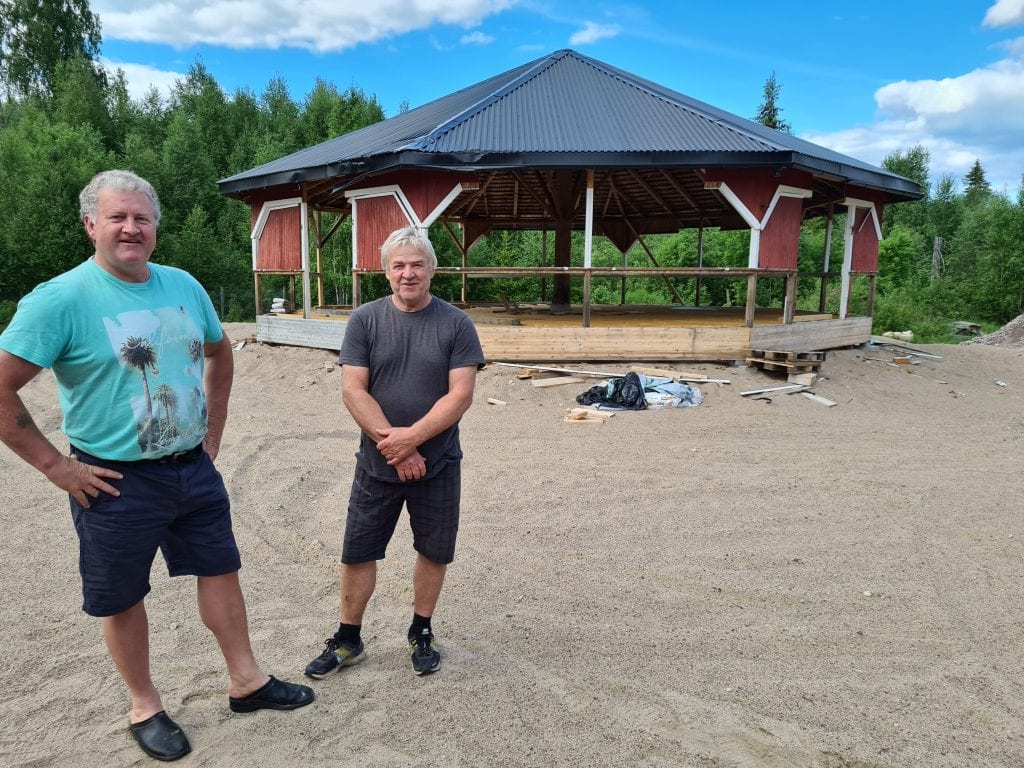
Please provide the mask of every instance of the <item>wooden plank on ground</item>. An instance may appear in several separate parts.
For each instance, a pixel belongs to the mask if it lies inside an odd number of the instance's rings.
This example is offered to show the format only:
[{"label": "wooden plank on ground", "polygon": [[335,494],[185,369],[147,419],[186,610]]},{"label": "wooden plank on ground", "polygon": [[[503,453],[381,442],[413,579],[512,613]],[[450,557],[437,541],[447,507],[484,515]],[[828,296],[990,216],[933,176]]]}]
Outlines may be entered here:
[{"label": "wooden plank on ground", "polygon": [[774,392],[777,393],[793,393],[802,391],[808,388],[803,385],[783,385],[779,386],[758,389],[739,392],[740,396],[747,396]]},{"label": "wooden plank on ground", "polygon": [[531,379],[532,385],[538,388],[546,388],[560,385],[582,383],[587,381],[583,378],[575,376],[564,375],[562,376],[553,376],[549,378],[539,378],[535,377]]},{"label": "wooden plank on ground", "polygon": [[804,391],[799,393],[809,399],[819,403],[828,407],[836,406],[836,402],[832,401],[813,393]]},{"label": "wooden plank on ground", "polygon": [[568,410],[567,415],[563,418],[563,422],[574,423],[579,423],[583,422],[590,423],[603,423],[614,416],[615,412],[605,411],[601,411],[589,408],[573,408]]},{"label": "wooden plank on ground", "polygon": [[516,375],[523,378],[536,375],[538,372],[597,377],[604,378],[618,377],[622,375],[621,373],[614,373],[589,370],[579,370],[553,366],[527,365],[504,362],[495,362],[494,365],[524,369],[528,376]]},{"label": "wooden plank on ground", "polygon": [[691,381],[701,381],[709,379],[706,375],[647,366],[643,365],[629,365],[627,369],[637,372],[642,373],[647,376],[666,377],[676,379],[685,379]]}]

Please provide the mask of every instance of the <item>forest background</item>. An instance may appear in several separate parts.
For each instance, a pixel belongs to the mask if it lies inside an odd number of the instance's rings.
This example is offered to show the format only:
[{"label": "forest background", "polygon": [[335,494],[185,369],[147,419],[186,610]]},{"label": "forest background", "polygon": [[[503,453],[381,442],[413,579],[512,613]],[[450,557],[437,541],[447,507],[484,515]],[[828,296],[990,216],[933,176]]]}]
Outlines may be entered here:
[{"label": "forest background", "polygon": [[[141,101],[130,98],[123,74],[110,78],[99,63],[100,27],[86,0],[0,0],[0,295],[0,329],[11,319],[18,300],[37,284],[79,264],[91,248],[78,216],[78,192],[96,172],[114,167],[132,170],[151,181],[161,196],[162,218],[154,261],[187,269],[204,285],[224,322],[252,321],[255,314],[248,205],[220,196],[216,181],[386,118],[375,98],[353,85],[344,90],[321,78],[300,101],[293,98],[282,78],[271,80],[260,95],[244,89],[228,95],[198,60],[166,99],[154,88]],[[954,342],[953,321],[977,323],[988,333],[1024,312],[1024,177],[1014,199],[992,190],[979,160],[964,178],[930,178],[928,149],[920,145],[890,153],[882,167],[920,183],[925,198],[885,209],[874,314],[874,332],[913,330],[918,342]],[[697,230],[644,238],[658,265],[672,266],[743,267],[747,264],[749,232],[706,230],[700,257]],[[471,265],[530,266],[539,264],[545,249],[542,232],[494,232],[477,243],[468,254]],[[825,244],[825,220],[806,220],[800,240],[798,309],[817,310]],[[323,249],[324,303],[346,305],[351,297],[351,236],[347,220]],[[469,301],[533,302],[543,299],[545,287],[540,278],[470,280]],[[629,280],[624,297],[629,304],[671,304],[678,299],[658,277]],[[745,281],[703,281],[699,303],[706,305],[745,305]],[[772,73],[752,118],[779,131],[792,130],[781,117],[780,90]],[[598,236],[592,256],[594,266],[622,266],[623,256],[611,243]],[[445,231],[431,231],[441,265],[458,265],[462,259]],[[623,300],[619,281],[595,281],[591,300],[612,305]],[[781,305],[783,281],[759,281],[757,306]],[[263,280],[263,306],[289,290],[286,277]],[[457,278],[438,276],[433,290],[443,298],[457,298],[461,285]],[[864,312],[869,282],[856,280],[851,297],[851,312]],[[697,301],[694,281],[680,281],[672,286],[686,304]],[[628,265],[651,265],[647,251],[636,246],[626,255]],[[364,299],[385,293],[385,280],[364,280]],[[832,238],[830,258],[832,272],[842,263],[842,237]],[[839,284],[831,279],[825,309],[838,312]],[[582,264],[582,234],[574,240],[573,264]],[[838,216],[834,231],[842,232],[842,216]]]}]

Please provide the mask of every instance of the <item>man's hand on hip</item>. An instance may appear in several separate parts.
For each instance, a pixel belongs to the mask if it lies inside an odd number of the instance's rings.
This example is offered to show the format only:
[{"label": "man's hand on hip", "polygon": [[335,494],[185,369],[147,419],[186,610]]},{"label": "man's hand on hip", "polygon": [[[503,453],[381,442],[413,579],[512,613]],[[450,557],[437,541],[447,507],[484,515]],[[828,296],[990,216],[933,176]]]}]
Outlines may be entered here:
[{"label": "man's hand on hip", "polygon": [[86,509],[90,506],[90,498],[96,498],[102,492],[115,496],[120,496],[119,490],[104,481],[104,477],[116,480],[122,479],[123,475],[113,470],[80,462],[75,457],[63,457],[60,461],[46,473],[47,478],[55,485],[70,494]]}]

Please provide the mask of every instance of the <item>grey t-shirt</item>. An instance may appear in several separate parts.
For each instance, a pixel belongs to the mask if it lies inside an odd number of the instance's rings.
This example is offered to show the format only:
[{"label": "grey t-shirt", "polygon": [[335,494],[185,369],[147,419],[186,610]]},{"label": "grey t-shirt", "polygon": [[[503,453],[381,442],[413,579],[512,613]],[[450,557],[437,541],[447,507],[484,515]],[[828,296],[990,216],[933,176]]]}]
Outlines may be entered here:
[{"label": "grey t-shirt", "polygon": [[[476,330],[467,314],[435,296],[425,308],[416,312],[402,312],[388,296],[360,306],[349,317],[339,357],[341,364],[369,368],[369,393],[378,403],[392,426],[409,426],[425,415],[448,390],[449,371],[456,368],[483,365],[484,357]],[[420,445],[418,449],[426,461],[426,477],[434,476],[446,463],[460,460],[462,456],[457,424]],[[398,482],[398,474],[377,449],[374,441],[363,432],[357,459],[359,464],[373,476],[381,480]]]}]

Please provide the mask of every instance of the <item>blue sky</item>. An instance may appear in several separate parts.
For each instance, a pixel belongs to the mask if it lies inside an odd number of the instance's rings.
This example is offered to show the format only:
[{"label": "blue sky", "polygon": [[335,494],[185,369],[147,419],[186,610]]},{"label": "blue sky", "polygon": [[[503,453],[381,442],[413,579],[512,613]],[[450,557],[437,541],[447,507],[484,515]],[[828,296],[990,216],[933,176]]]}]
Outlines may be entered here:
[{"label": "blue sky", "polygon": [[764,83],[773,72],[781,88],[779,104],[795,135],[877,165],[888,153],[921,144],[930,152],[932,181],[948,174],[959,182],[978,158],[994,188],[1015,197],[1024,171],[1024,0],[864,0],[843,4],[818,4],[789,0],[768,3],[743,0],[622,2],[557,0],[275,0],[93,0],[91,8],[101,18],[104,62],[124,70],[134,96],[154,86],[164,93],[199,60],[229,95],[244,88],[259,96],[273,77],[282,77],[295,101],[302,102],[319,77],[344,89],[352,85],[375,97],[390,117],[405,100],[412,108],[561,48],[569,48],[744,117],[753,117],[762,100]]}]

